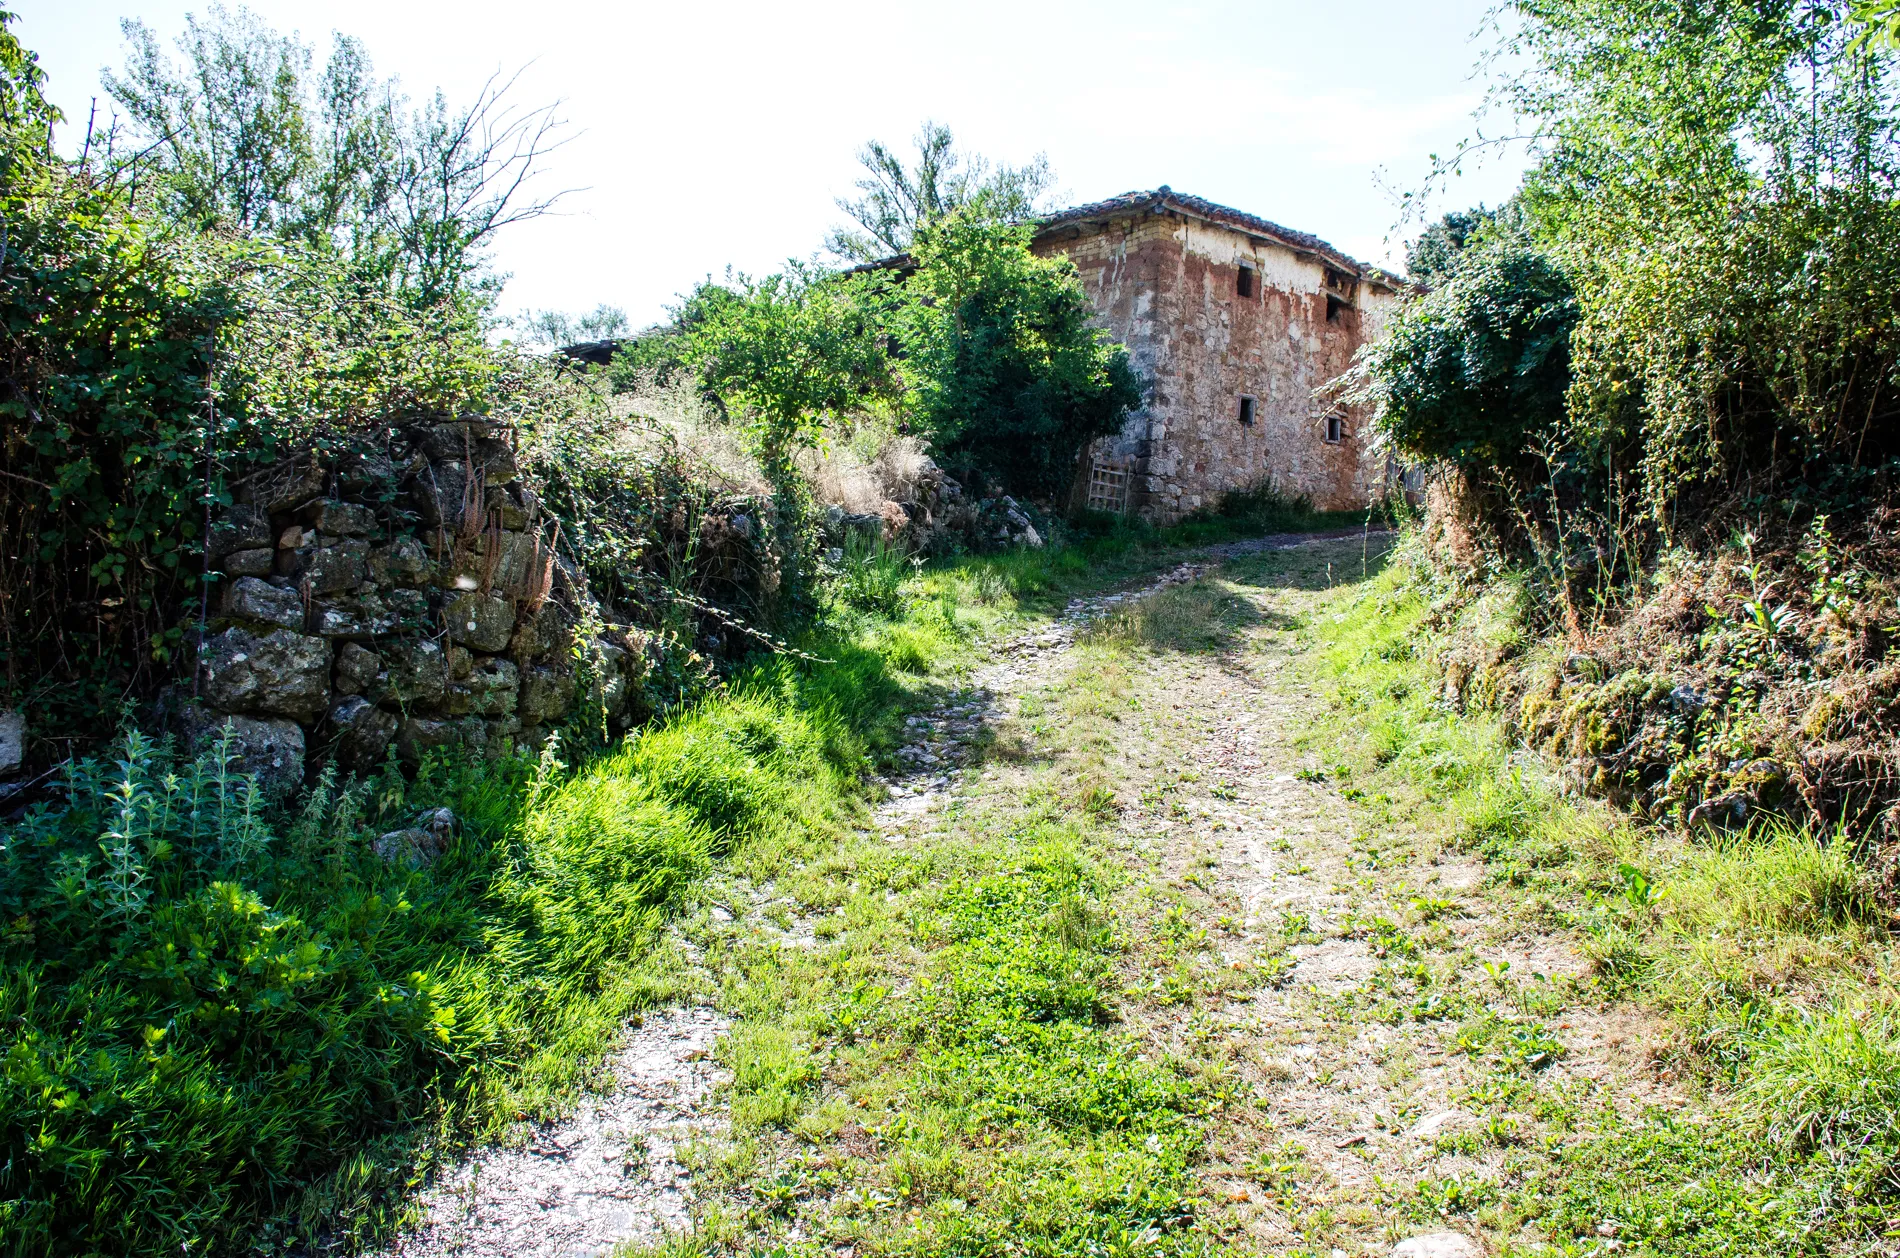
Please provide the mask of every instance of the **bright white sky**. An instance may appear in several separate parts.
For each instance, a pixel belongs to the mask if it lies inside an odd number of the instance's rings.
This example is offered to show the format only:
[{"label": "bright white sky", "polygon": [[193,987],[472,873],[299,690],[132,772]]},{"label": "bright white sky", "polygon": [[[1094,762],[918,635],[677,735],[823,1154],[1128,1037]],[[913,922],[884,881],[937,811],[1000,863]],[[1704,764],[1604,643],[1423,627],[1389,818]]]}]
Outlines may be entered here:
[{"label": "bright white sky", "polygon": [[[496,260],[511,275],[502,309],[586,310],[603,301],[623,307],[636,326],[658,320],[673,297],[729,265],[756,274],[815,251],[858,173],[854,153],[868,137],[906,143],[924,117],[950,124],[964,148],[1012,163],[1046,151],[1070,203],[1166,184],[1319,235],[1364,261],[1400,261],[1395,190],[1417,186],[1430,158],[1469,133],[1482,87],[1470,77],[1481,46],[1472,41],[1492,0],[1283,0],[1170,4],[1129,0],[1029,4],[981,0],[925,5],[892,0],[574,3],[557,0],[256,0],[250,7],[279,29],[297,31],[325,57],[333,28],[364,39],[382,74],[395,74],[415,99],[441,88],[465,100],[492,71],[527,66],[517,98],[529,106],[560,98],[578,136],[550,159],[546,186],[580,188],[562,203],[562,216],[516,226],[500,241]],[[102,67],[123,62],[119,17],[139,15],[169,42],[203,0],[14,0],[19,37],[39,54],[72,133],[83,129]],[[1509,159],[1464,175],[1434,211],[1508,197],[1521,170]]]}]

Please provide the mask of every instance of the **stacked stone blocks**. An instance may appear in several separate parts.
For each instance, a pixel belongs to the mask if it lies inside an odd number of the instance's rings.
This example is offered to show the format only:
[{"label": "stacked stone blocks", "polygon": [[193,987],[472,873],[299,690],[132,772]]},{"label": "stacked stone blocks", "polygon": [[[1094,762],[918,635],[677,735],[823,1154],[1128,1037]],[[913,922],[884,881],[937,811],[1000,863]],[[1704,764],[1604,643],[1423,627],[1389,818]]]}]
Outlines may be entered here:
[{"label": "stacked stone blocks", "polygon": [[217,580],[192,699],[176,693],[170,705],[190,746],[202,748],[228,727],[241,762],[274,795],[295,789],[314,755],[327,752],[349,771],[373,771],[393,749],[406,762],[453,749],[493,757],[519,746],[534,747],[583,700],[605,707],[600,716],[619,729],[638,719],[638,684],[658,652],[650,638],[594,606],[586,621],[606,628],[590,642],[574,640],[588,594],[577,572],[556,554],[534,493],[520,481],[513,451],[501,429],[476,420],[413,425],[387,451],[355,452],[329,464],[309,455],[240,483],[234,504],[216,520],[207,544]]}]

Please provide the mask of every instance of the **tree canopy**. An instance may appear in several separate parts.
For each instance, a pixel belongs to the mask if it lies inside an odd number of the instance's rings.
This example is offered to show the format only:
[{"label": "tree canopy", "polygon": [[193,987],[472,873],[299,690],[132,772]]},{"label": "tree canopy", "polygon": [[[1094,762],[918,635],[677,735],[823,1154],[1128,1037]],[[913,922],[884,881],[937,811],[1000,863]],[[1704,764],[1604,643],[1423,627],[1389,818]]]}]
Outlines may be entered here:
[{"label": "tree canopy", "polygon": [[836,229],[827,238],[826,247],[841,258],[865,262],[908,252],[918,233],[956,211],[1000,222],[1022,221],[1036,215],[1055,180],[1046,157],[1040,154],[1022,166],[994,165],[982,156],[958,151],[950,128],[927,120],[914,139],[916,160],[908,162],[894,150],[876,139],[867,143],[857,156],[866,173],[856,185],[859,195],[836,202],[856,226]]},{"label": "tree canopy", "polygon": [[1125,351],[1089,325],[1095,312],[1069,260],[1041,258],[1030,249],[1030,226],[989,223],[969,214],[952,214],[917,237],[912,248],[918,269],[907,284],[900,325],[914,416],[951,469],[992,479],[1017,493],[1047,498],[1060,494],[1074,476],[1076,456],[1091,440],[1118,431],[1126,414],[1141,402],[1141,387]]},{"label": "tree canopy", "polygon": [[123,69],[105,74],[105,86],[128,120],[127,134],[105,136],[106,165],[155,198],[164,212],[189,226],[262,233],[337,255],[362,274],[425,303],[462,291],[493,292],[499,283],[487,271],[487,251],[501,228],[546,212],[561,194],[536,192],[532,179],[561,137],[556,105],[522,110],[509,100],[514,79],[494,75],[466,104],[452,105],[440,92],[414,107],[394,79],[379,78],[361,41],[338,33],[320,75],[313,73],[314,51],[295,37],[280,35],[247,9],[213,5],[203,19],[191,14],[177,43],[182,62],[167,56],[152,28],[134,18],[121,23],[130,51]]}]

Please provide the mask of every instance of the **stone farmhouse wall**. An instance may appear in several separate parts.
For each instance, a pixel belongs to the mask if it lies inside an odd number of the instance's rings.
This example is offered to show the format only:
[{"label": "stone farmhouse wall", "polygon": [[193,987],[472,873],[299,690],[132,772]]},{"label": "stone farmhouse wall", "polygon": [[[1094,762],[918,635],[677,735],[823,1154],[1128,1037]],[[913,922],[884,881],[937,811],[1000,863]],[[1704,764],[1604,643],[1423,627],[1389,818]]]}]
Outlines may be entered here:
[{"label": "stone farmhouse wall", "polygon": [[[1163,190],[1105,202],[1096,215],[1086,207],[1047,220],[1035,240],[1038,253],[1068,255],[1095,303],[1100,326],[1125,346],[1150,388],[1144,407],[1131,415],[1121,434],[1099,441],[1086,455],[1075,492],[1075,504],[1131,512],[1165,523],[1217,502],[1224,493],[1270,484],[1283,492],[1308,496],[1321,509],[1360,508],[1380,492],[1389,473],[1360,410],[1316,400],[1314,390],[1347,370],[1358,347],[1380,334],[1397,301],[1398,285],[1309,237],[1231,225],[1196,210],[1201,206],[1244,221],[1249,217]],[[1242,293],[1242,268],[1251,271],[1250,295]]]}]

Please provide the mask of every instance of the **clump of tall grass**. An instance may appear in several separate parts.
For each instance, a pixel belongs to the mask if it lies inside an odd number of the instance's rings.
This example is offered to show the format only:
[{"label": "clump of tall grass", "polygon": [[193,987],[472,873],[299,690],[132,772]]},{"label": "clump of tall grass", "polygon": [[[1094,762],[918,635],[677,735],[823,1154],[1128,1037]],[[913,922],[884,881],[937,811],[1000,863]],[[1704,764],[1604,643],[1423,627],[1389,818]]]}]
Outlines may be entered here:
[{"label": "clump of tall grass", "polygon": [[1211,579],[1206,577],[1167,588],[1126,604],[1089,626],[1083,636],[1129,646],[1140,645],[1156,651],[1200,652],[1221,650],[1234,644],[1236,629],[1259,620],[1258,610]]},{"label": "clump of tall grass", "polygon": [[1774,1137],[1799,1151],[1820,1150],[1854,1159],[1870,1153],[1880,1159],[1891,1188],[1900,1188],[1892,1160],[1900,1150],[1900,1023],[1891,1007],[1868,1004],[1846,1004],[1818,1010],[1799,1010],[1772,1021],[1751,1043],[1748,1073],[1740,1093],[1745,1104]]},{"label": "clump of tall grass", "polygon": [[905,585],[916,573],[918,564],[900,548],[888,545],[881,539],[854,532],[847,539],[831,582],[832,594],[837,601],[855,610],[894,618],[903,610]]},{"label": "clump of tall grass", "polygon": [[1774,820],[1756,833],[1723,837],[1693,850],[1673,880],[1672,901],[1674,916],[1699,928],[1744,928],[1814,935],[1859,932],[1878,927],[1882,916],[1873,881],[1844,830],[1820,840],[1805,828]]}]

